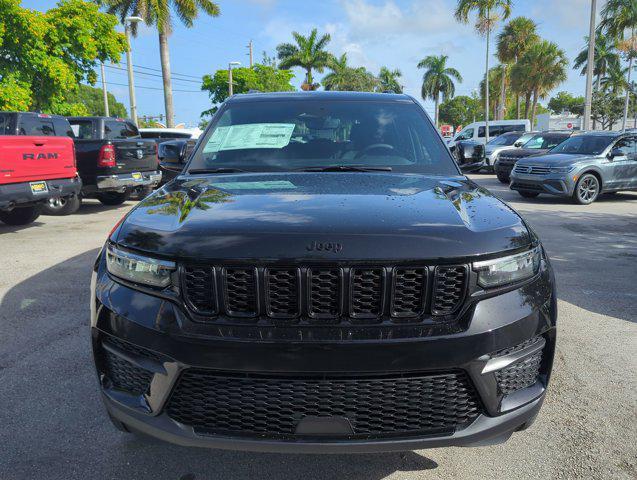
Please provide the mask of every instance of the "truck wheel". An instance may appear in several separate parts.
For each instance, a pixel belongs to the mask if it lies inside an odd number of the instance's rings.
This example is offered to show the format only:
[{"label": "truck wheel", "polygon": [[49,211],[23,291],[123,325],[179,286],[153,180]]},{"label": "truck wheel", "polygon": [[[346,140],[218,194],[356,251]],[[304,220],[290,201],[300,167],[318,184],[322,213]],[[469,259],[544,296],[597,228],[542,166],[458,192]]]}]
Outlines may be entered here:
[{"label": "truck wheel", "polygon": [[78,196],[74,195],[69,197],[54,197],[42,206],[42,213],[46,215],[59,216],[64,216],[72,214],[78,211],[81,205],[81,200]]},{"label": "truck wheel", "polygon": [[130,193],[128,190],[124,192],[105,192],[96,194],[96,197],[102,204],[110,206],[117,206],[123,204],[129,197]]},{"label": "truck wheel", "polygon": [[539,192],[530,191],[524,190],[519,190],[518,192],[522,197],[527,198],[534,198],[538,196],[539,196]]},{"label": "truck wheel", "polygon": [[41,210],[41,205],[35,205],[31,206],[14,208],[12,211],[0,211],[0,221],[1,221],[9,225],[26,225],[32,223],[40,216]]},{"label": "truck wheel", "polygon": [[497,172],[497,178],[501,183],[508,184],[510,181],[510,177],[503,173]]},{"label": "truck wheel", "polygon": [[600,186],[598,178],[594,175],[589,173],[590,174],[585,174],[580,177],[575,187],[572,198],[576,204],[585,205],[593,203],[600,193]]}]

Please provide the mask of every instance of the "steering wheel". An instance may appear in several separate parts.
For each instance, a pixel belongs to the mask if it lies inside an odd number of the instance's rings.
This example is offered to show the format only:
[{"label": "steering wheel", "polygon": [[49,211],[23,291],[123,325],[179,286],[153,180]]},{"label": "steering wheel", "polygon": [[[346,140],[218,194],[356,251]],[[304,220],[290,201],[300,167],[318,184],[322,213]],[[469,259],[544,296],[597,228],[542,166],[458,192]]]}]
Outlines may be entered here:
[{"label": "steering wheel", "polygon": [[369,150],[380,148],[388,150],[395,150],[394,146],[388,144],[378,143],[376,144],[372,144],[367,146],[357,153],[354,158],[358,158],[366,154]]}]

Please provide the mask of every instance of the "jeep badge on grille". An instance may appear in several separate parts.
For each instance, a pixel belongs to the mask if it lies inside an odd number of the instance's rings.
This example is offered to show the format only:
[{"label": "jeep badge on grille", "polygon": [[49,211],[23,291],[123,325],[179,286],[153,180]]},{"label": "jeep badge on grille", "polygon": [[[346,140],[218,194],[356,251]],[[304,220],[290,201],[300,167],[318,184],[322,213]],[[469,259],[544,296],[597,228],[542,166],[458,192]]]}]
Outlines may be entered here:
[{"label": "jeep badge on grille", "polygon": [[309,244],[305,247],[309,251],[325,251],[335,253],[339,253],[343,249],[343,245],[341,243],[329,242],[320,242],[314,241]]}]

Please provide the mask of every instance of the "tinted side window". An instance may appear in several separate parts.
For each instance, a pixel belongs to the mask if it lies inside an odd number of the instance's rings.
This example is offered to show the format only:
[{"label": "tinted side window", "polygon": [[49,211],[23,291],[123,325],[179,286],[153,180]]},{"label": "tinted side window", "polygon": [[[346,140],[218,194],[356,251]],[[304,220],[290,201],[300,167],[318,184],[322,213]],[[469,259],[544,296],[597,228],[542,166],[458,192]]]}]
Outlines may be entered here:
[{"label": "tinted side window", "polygon": [[67,120],[63,118],[53,118],[53,122],[55,130],[55,135],[60,136],[65,136],[74,137],[74,133],[71,128]]},{"label": "tinted side window", "polygon": [[[501,126],[490,126],[489,129],[489,136],[491,137],[495,137],[500,135],[504,132]],[[482,126],[478,128],[478,137],[482,138],[485,137],[485,128],[486,127]]]},{"label": "tinted side window", "polygon": [[112,120],[108,120],[104,122],[104,139],[124,139],[134,137],[139,137],[139,132],[133,123],[128,122]]},{"label": "tinted side window", "polygon": [[94,133],[93,122],[89,120],[75,120],[71,122],[71,127],[76,138],[83,139],[95,139]]},{"label": "tinted side window", "polygon": [[636,143],[634,138],[628,137],[618,141],[614,148],[616,150],[621,150],[622,154],[630,158],[634,156],[635,152],[635,148]]},{"label": "tinted side window", "polygon": [[549,149],[553,148],[566,140],[569,137],[559,136],[549,136],[551,137],[546,137],[546,138],[541,148],[545,149]]},{"label": "tinted side window", "polygon": [[18,130],[18,135],[47,136],[54,136],[55,132],[52,119],[48,118],[43,118],[32,115],[25,115],[20,118]]},{"label": "tinted side window", "polygon": [[521,124],[519,125],[507,125],[502,127],[502,129],[503,133],[512,132],[517,132],[517,131],[521,132],[525,131],[525,126]]}]

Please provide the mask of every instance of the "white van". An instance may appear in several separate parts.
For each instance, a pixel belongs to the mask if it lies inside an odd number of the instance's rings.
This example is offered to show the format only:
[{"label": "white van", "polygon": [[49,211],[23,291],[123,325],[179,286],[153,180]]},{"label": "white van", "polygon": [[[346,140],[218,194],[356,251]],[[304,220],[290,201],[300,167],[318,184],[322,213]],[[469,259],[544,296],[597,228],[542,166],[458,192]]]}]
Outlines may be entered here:
[{"label": "white van", "polygon": [[[499,120],[489,121],[489,139],[493,138],[507,132],[520,131],[527,132],[531,130],[530,120],[526,119],[520,119],[518,120]],[[463,140],[469,140],[481,143],[486,143],[485,128],[485,121],[478,121],[470,124],[466,126],[451,139],[447,142],[450,149],[455,147],[456,142]]]}]

